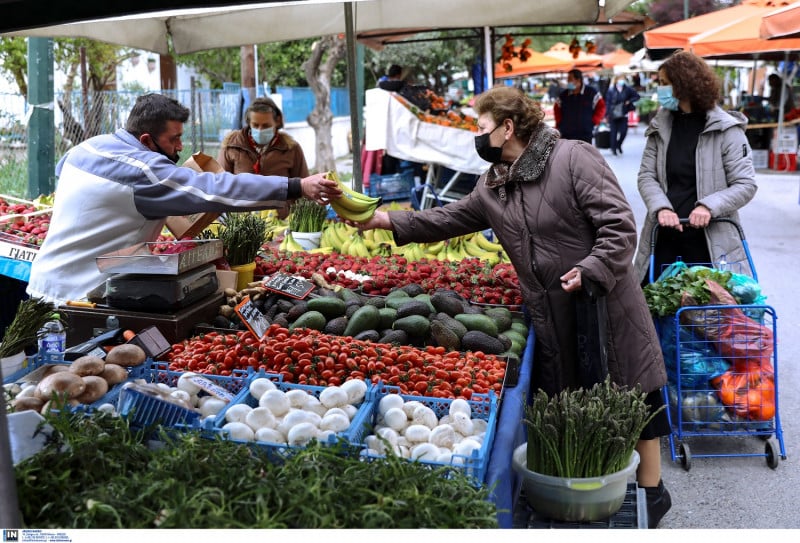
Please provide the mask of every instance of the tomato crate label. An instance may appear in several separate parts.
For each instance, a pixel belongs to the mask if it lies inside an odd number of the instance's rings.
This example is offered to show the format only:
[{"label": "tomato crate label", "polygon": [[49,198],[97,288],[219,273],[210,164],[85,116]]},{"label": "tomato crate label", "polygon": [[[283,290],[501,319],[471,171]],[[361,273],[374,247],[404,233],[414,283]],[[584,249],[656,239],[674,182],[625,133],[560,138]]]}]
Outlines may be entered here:
[{"label": "tomato crate label", "polygon": [[252,333],[262,340],[270,324],[263,313],[253,304],[249,296],[245,296],[239,304],[235,307],[235,311],[241,318],[243,322]]},{"label": "tomato crate label", "polygon": [[262,286],[267,289],[297,299],[303,299],[313,290],[314,284],[301,278],[290,276],[284,274],[276,273]]},{"label": "tomato crate label", "polygon": [[32,263],[35,259],[38,253],[38,250],[7,242],[0,240],[0,256],[15,260],[23,261]]},{"label": "tomato crate label", "polygon": [[190,382],[191,382],[199,387],[204,391],[218,399],[228,402],[232,401],[235,397],[231,393],[224,388],[214,383],[210,380],[204,377],[195,375],[188,378]]}]

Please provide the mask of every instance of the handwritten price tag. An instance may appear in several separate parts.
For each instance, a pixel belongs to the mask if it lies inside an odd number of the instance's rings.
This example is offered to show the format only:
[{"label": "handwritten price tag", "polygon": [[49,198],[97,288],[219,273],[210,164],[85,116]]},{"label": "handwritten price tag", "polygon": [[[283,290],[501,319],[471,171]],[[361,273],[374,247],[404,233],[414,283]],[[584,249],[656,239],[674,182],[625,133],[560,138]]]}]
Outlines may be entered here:
[{"label": "handwritten price tag", "polygon": [[240,303],[236,306],[234,310],[240,317],[249,330],[259,339],[263,339],[266,332],[270,325],[264,314],[252,303],[249,296],[245,296]]},{"label": "handwritten price tag", "polygon": [[272,276],[263,285],[266,289],[297,299],[303,299],[313,290],[314,284],[301,278],[290,276],[283,274],[277,273]]}]

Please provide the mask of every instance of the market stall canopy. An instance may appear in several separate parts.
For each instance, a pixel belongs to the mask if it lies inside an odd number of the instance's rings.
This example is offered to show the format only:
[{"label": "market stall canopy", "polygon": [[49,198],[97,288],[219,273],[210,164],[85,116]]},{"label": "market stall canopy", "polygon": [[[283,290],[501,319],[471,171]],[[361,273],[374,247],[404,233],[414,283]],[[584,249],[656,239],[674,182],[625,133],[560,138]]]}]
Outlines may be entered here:
[{"label": "market stall canopy", "polygon": [[644,32],[645,43],[647,50],[664,50],[689,49],[689,39],[702,33],[754,16],[762,16],[790,3],[784,0],[743,0],[741,4],[652,29]]},{"label": "market stall canopy", "polygon": [[633,54],[621,48],[618,48],[614,51],[602,56],[602,67],[608,69],[613,69],[619,66],[625,67],[629,65],[633,56]]},{"label": "market stall canopy", "polygon": [[796,2],[790,5],[772,12],[766,15],[762,19],[760,29],[760,37],[766,39],[800,38],[800,2]]},{"label": "market stall canopy", "polygon": [[[82,37],[166,54],[170,53],[169,42],[171,38],[173,51],[179,54],[211,49],[274,41],[283,41],[346,32],[343,0],[302,0],[294,2],[274,2],[245,5],[229,5],[225,2],[213,2],[220,7],[151,13],[68,24],[51,25],[52,17],[30,17],[24,21],[26,29],[4,35],[56,37]],[[566,10],[562,0],[540,0],[533,4],[516,0],[495,0],[488,10],[486,0],[402,0],[357,0],[352,2],[356,31],[420,28],[468,28],[490,26],[519,26],[528,21],[537,24],[579,24],[597,20],[601,9],[598,0],[574,0]],[[53,1],[23,2],[11,0],[22,9],[40,14],[47,12]],[[607,17],[613,17],[630,4],[633,0],[605,0],[604,12]],[[142,9],[120,2],[117,12],[129,13],[146,12],[153,2],[144,2],[147,6]],[[21,28],[23,20],[19,17],[13,24],[1,23],[0,30]],[[62,21],[74,21],[85,17],[71,16],[61,8]],[[109,15],[109,10],[105,10],[97,16]],[[198,2],[193,5],[207,5],[211,2]]]},{"label": "market stall canopy", "polygon": [[760,30],[764,14],[752,14],[741,19],[707,31],[690,38],[688,42],[688,48],[696,54],[705,58],[747,59],[756,58],[764,60],[783,60],[788,52],[795,52],[800,51],[800,38],[788,38],[769,40],[760,37]]},{"label": "market stall canopy", "polygon": [[495,79],[511,78],[536,74],[556,72],[565,72],[573,68],[574,63],[531,50],[526,50],[528,56],[524,62],[519,56],[519,48],[516,48],[517,55],[509,60],[496,63],[494,71]]},{"label": "market stall canopy", "polygon": [[579,51],[577,56],[573,55],[569,50],[569,45],[562,42],[558,42],[551,47],[545,54],[559,59],[566,62],[573,62],[573,68],[584,70],[598,68],[602,67],[603,56],[592,53],[587,53],[583,50]]}]

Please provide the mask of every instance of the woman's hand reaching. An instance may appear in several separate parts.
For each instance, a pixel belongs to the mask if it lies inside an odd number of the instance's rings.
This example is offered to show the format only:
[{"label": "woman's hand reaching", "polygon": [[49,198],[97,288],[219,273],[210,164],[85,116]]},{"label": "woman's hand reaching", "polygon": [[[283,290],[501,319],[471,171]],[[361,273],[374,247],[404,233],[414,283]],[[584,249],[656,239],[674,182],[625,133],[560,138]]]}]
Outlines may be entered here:
[{"label": "woman's hand reaching", "polygon": [[363,222],[357,222],[350,220],[344,220],[344,222],[350,226],[358,228],[360,230],[383,229],[392,230],[392,225],[387,212],[381,211],[375,211],[372,217]]}]

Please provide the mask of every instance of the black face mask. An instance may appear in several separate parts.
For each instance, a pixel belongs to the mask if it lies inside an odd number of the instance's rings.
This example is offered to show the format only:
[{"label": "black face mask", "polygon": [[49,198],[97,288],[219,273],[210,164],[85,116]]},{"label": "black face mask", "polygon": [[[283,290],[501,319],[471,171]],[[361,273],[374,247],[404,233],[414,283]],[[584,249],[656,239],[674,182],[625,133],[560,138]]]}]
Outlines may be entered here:
[{"label": "black face mask", "polygon": [[495,129],[488,133],[482,134],[475,137],[475,146],[477,154],[484,160],[491,163],[500,163],[502,160],[502,149],[505,142],[499,147],[491,146],[489,139],[492,133],[503,126],[499,124]]},{"label": "black face mask", "polygon": [[179,159],[179,154],[177,153],[170,155],[163,150],[157,143],[154,138],[151,138],[152,143],[154,144],[160,154],[164,155],[166,157],[174,163],[176,163]]}]

